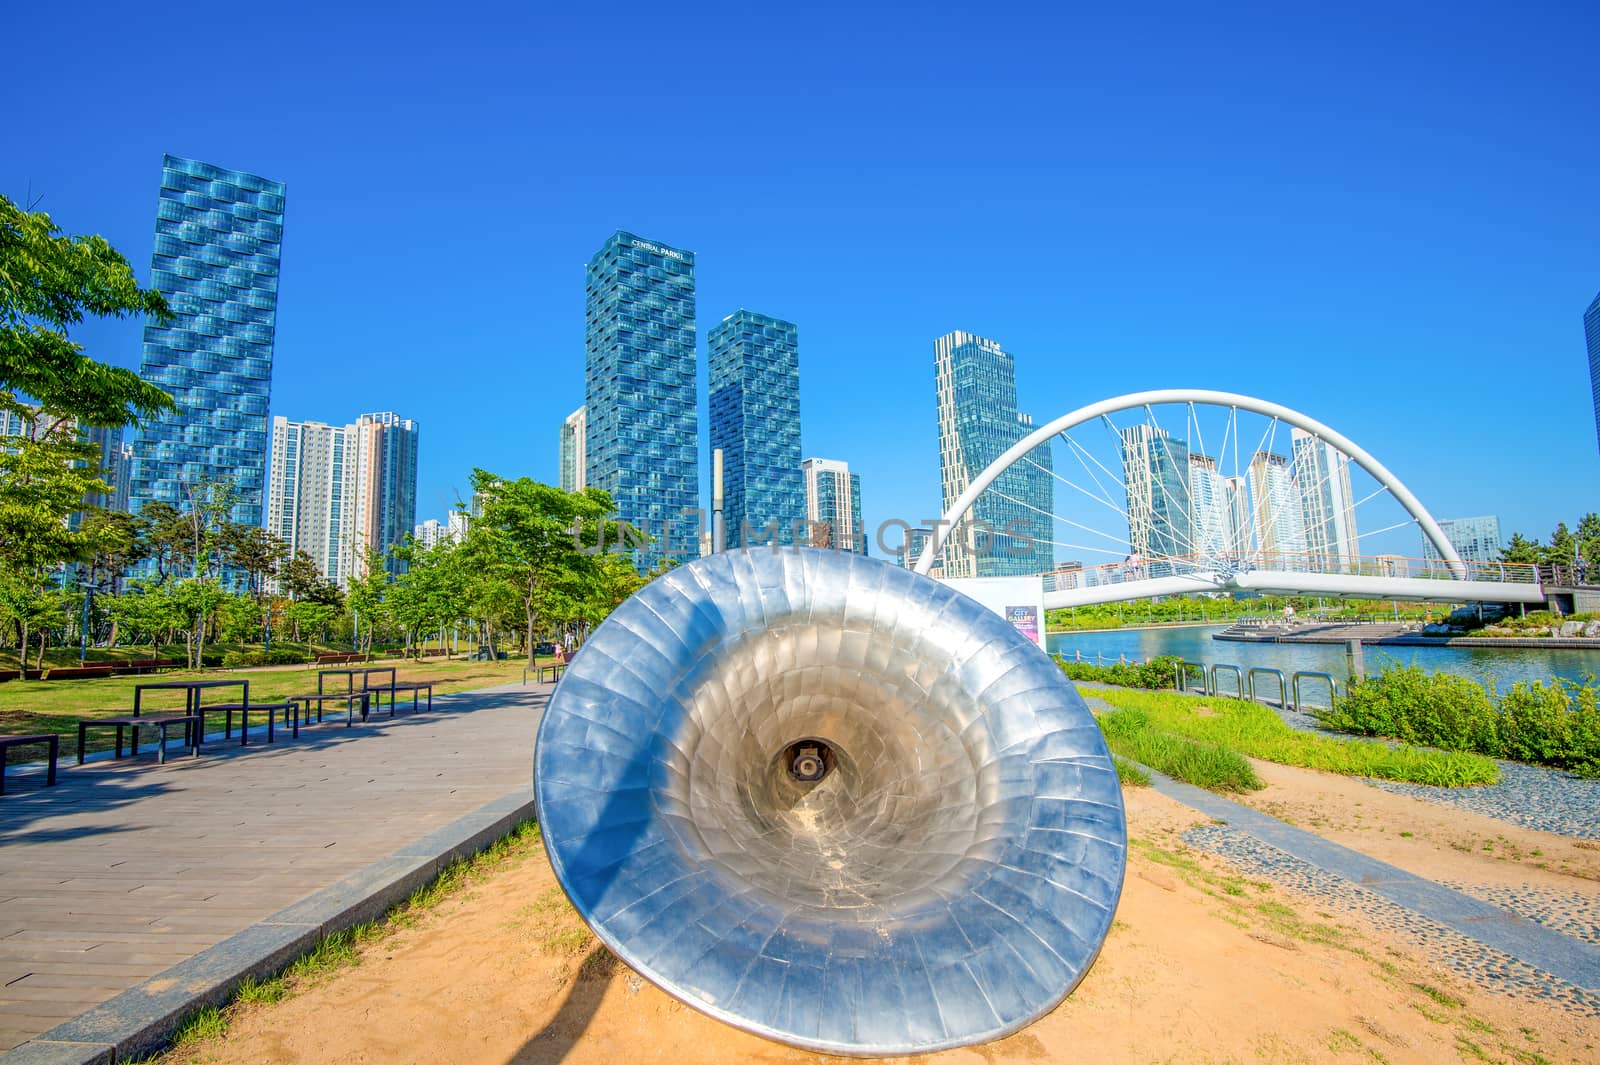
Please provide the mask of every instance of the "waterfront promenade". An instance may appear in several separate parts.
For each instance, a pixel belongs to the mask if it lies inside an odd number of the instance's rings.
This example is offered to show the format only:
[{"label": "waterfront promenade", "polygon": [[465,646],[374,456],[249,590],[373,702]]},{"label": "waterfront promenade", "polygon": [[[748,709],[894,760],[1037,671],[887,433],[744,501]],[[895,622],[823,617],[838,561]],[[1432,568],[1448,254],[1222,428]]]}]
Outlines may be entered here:
[{"label": "waterfront promenade", "polygon": [[378,718],[349,729],[332,718],[270,746],[209,741],[199,759],[173,755],[165,764],[104,760],[62,769],[56,788],[41,788],[21,775],[0,804],[0,1051],[13,1047],[495,800],[530,792],[535,729],[552,686],[528,685],[439,696],[433,713]]}]

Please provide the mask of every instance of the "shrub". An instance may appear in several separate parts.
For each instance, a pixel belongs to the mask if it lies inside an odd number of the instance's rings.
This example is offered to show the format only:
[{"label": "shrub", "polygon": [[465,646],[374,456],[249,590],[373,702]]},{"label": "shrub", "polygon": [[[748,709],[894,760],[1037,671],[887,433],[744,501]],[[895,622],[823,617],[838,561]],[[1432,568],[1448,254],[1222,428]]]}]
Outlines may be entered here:
[{"label": "shrub", "polygon": [[1336,706],[1317,715],[1328,727],[1359,734],[1392,737],[1407,743],[1494,755],[1499,753],[1496,713],[1488,693],[1471,679],[1447,673],[1429,674],[1417,666],[1388,668],[1379,674],[1354,682]]},{"label": "shrub", "polygon": [[1502,756],[1516,760],[1559,767],[1587,777],[1600,777],[1600,708],[1593,685],[1558,681],[1553,684],[1518,682],[1501,699],[1499,721],[1499,745]]},{"label": "shrub", "polygon": [[271,648],[263,650],[241,651],[228,651],[222,655],[220,664],[225,667],[262,666],[267,665],[300,664],[310,660],[305,653],[288,648]]},{"label": "shrub", "polygon": [[1217,744],[1199,741],[1153,727],[1150,716],[1141,709],[1122,709],[1096,718],[1114,754],[1136,761],[1182,781],[1219,792],[1239,792],[1260,789],[1264,786],[1248,760],[1235,751]]},{"label": "shrub", "polygon": [[1058,664],[1066,676],[1074,680],[1084,680],[1126,687],[1149,689],[1174,688],[1176,681],[1178,664],[1182,659],[1176,656],[1157,656],[1142,664],[1118,663],[1103,666],[1057,658]]}]

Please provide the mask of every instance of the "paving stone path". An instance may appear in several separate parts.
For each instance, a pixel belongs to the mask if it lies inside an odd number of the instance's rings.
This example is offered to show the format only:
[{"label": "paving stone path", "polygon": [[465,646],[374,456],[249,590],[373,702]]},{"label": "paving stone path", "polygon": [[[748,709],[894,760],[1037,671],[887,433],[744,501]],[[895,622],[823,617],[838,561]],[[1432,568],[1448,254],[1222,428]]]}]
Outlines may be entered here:
[{"label": "paving stone path", "polygon": [[494,800],[531,788],[533,736],[551,687],[529,685],[436,697],[433,713],[378,718],[350,728],[332,718],[270,746],[209,741],[198,759],[171,753],[163,767],[144,754],[138,763],[105,760],[68,768],[65,757],[56,788],[37,788],[24,773],[8,778],[8,792],[0,802],[0,1052],[38,1034]]}]

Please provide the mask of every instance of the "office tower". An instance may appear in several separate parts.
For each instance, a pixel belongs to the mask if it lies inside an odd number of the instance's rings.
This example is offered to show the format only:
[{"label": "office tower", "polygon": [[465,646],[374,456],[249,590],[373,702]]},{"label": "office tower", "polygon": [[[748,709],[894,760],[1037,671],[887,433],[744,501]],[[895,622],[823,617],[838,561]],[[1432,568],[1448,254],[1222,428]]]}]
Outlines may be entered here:
[{"label": "office tower", "polygon": [[1234,548],[1237,537],[1233,527],[1233,510],[1227,487],[1227,478],[1222,475],[1214,457],[1191,453],[1188,458],[1189,490],[1192,504],[1190,537],[1191,549],[1202,569],[1230,563],[1237,553]]},{"label": "office tower", "polygon": [[560,448],[560,487],[566,492],[579,492],[585,488],[587,471],[586,440],[587,429],[586,408],[581,406],[565,418],[562,426]]},{"label": "office tower", "polygon": [[123,426],[104,427],[88,426],[81,430],[81,440],[95,449],[95,459],[102,479],[108,486],[108,492],[90,494],[85,497],[84,504],[86,508],[115,509],[119,471],[123,450]]},{"label": "office tower", "polygon": [[[280,416],[274,417],[265,527],[289,544],[292,551],[306,551],[326,579],[342,585],[364,574],[367,546],[386,552],[416,530],[414,518],[419,429],[415,422],[388,412],[362,415],[355,423],[337,427],[314,421],[294,422]],[[386,558],[385,567],[397,573],[398,562]]]},{"label": "office tower", "polygon": [[[354,500],[352,548],[355,574],[365,574],[365,555],[369,548],[383,552],[400,543],[414,529],[419,427],[416,422],[391,412],[363,413],[354,424],[357,489]],[[403,572],[406,564],[386,557],[385,568],[394,573]]]},{"label": "office tower", "polygon": [[[995,341],[957,330],[935,340],[935,374],[943,503],[947,511],[977,476],[1032,429],[1031,416],[1018,411],[1014,359]],[[1025,575],[1045,572],[1053,566],[1053,470],[1049,444],[1040,444],[1010,468],[979,496],[962,527],[949,534],[943,554],[944,574],[949,577]]]},{"label": "office tower", "polygon": [[306,552],[325,579],[345,586],[352,575],[350,541],[352,530],[351,502],[357,493],[354,451],[356,445],[350,426],[334,426],[315,421],[295,422],[280,416],[273,417],[265,527],[288,545],[291,553]]},{"label": "office tower", "polygon": [[136,512],[153,500],[187,510],[193,492],[202,481],[227,483],[238,493],[230,517],[241,524],[258,525],[262,521],[268,446],[268,413],[285,189],[279,182],[168,155],[164,159],[150,283],[166,297],[174,317],[166,324],[152,322],[145,327],[141,377],[173,395],[179,409],[157,415],[139,430],[130,482],[130,508]]},{"label": "office tower", "polygon": [[695,334],[694,254],[619,231],[606,241],[588,264],[586,278],[586,485],[610,492],[618,518],[654,540],[633,552],[636,564],[646,573],[666,559],[686,561],[697,556],[699,524],[697,385]]},{"label": "office tower", "polygon": [[1248,482],[1244,476],[1225,477],[1224,485],[1229,516],[1229,531],[1230,537],[1228,559],[1234,565],[1240,564],[1254,555],[1256,548],[1250,509]]},{"label": "office tower", "polygon": [[1317,572],[1352,572],[1357,568],[1359,551],[1348,457],[1329,443],[1297,428],[1292,433],[1295,481],[1299,490],[1309,566]]},{"label": "office tower", "polygon": [[[905,547],[900,559],[902,567],[915,570],[932,536],[932,529],[918,527],[908,529],[905,534]],[[929,572],[929,576],[942,579],[945,575],[944,551],[940,556],[935,558]]]},{"label": "office tower", "polygon": [[1247,468],[1254,511],[1254,526],[1263,569],[1302,570],[1307,568],[1306,538],[1299,492],[1288,457],[1271,452],[1256,452]]},{"label": "office tower", "polygon": [[1138,560],[1133,576],[1158,577],[1189,571],[1188,557],[1196,553],[1191,537],[1190,461],[1187,444],[1157,426],[1139,423],[1119,431],[1126,492],[1130,553]]},{"label": "office tower", "polygon": [[133,445],[125,440],[119,445],[118,460],[115,470],[116,478],[113,484],[113,494],[110,510],[124,512],[129,511],[129,496],[133,458]]},{"label": "office tower", "polygon": [[811,529],[811,545],[867,554],[867,539],[860,508],[860,479],[858,474],[852,474],[845,462],[819,458],[810,458],[803,461],[806,519]]},{"label": "office tower", "polygon": [[797,327],[790,322],[742,309],[713,326],[708,335],[710,449],[723,451],[726,546],[730,549],[773,543],[792,544],[805,539],[806,490],[801,467],[801,448]]},{"label": "office tower", "polygon": [[560,488],[567,492],[581,492],[586,484],[586,407],[580,407],[564,420],[561,431],[560,450]]},{"label": "office tower", "polygon": [[413,538],[416,544],[425,550],[430,550],[439,544],[449,539],[447,527],[435,519],[429,519],[420,524],[416,525],[413,531]]},{"label": "office tower", "polygon": [[1600,294],[1597,295],[1584,314],[1584,325],[1591,383],[1591,391],[1597,431],[1597,438],[1600,438]]},{"label": "office tower", "polygon": [[[1463,562],[1491,562],[1499,560],[1503,544],[1498,517],[1490,515],[1455,519],[1440,519],[1437,523]],[[1443,558],[1424,534],[1422,538],[1422,559],[1439,560]]]}]

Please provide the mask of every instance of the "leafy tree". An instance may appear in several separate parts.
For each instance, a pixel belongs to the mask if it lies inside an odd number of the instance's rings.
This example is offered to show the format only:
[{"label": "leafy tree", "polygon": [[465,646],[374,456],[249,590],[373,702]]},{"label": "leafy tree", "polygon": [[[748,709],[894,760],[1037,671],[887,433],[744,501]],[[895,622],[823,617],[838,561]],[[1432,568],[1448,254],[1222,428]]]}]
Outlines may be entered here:
[{"label": "leafy tree", "polygon": [[587,530],[588,543],[617,542],[618,523],[607,520],[615,508],[608,493],[594,488],[575,494],[525,478],[509,481],[477,468],[472,477],[474,492],[484,500],[481,515],[473,523],[466,547],[472,562],[497,575],[517,596],[530,664],[540,625],[570,620],[581,613],[578,606],[585,597],[585,589],[600,576],[599,553],[585,552],[582,540],[575,542],[574,529]]},{"label": "leafy tree", "polygon": [[260,604],[265,593],[266,584],[289,559],[289,545],[278,536],[258,526],[246,525],[229,521],[223,523],[219,532],[222,554],[227,564],[246,574],[249,594]]},{"label": "leafy tree", "polygon": [[1526,538],[1519,532],[1513,532],[1511,538],[1501,550],[1501,561],[1506,562],[1526,564],[1537,564],[1543,561],[1543,550],[1539,544]]},{"label": "leafy tree", "polygon": [[1549,546],[1546,551],[1546,561],[1558,565],[1572,566],[1575,561],[1577,552],[1577,542],[1565,522],[1561,522],[1551,536]]},{"label": "leafy tree", "polygon": [[386,624],[385,600],[390,577],[384,567],[384,555],[375,548],[368,548],[364,556],[362,575],[349,581],[346,597],[346,606],[358,628],[356,632],[360,650],[370,652],[375,633]]},{"label": "leafy tree", "polygon": [[125,512],[96,509],[87,512],[79,528],[89,550],[89,583],[96,584],[105,581],[112,596],[119,593],[123,575],[132,565],[146,557],[148,548],[143,535],[144,527],[138,518]]},{"label": "leafy tree", "polygon": [[121,318],[147,315],[159,321],[170,320],[170,310],[160,292],[139,288],[131,266],[102,236],[66,237],[45,212],[28,212],[0,195],[0,404],[16,411],[20,393],[32,397],[44,410],[84,425],[121,426],[176,408],[170,396],[129,370],[103,364],[84,355],[81,346],[68,339],[67,330],[89,316]]},{"label": "leafy tree", "polygon": [[146,557],[154,562],[158,582],[163,583],[177,578],[193,564],[188,551],[189,537],[186,531],[184,517],[174,506],[163,501],[146,502],[136,519],[141,537],[141,549]]}]

